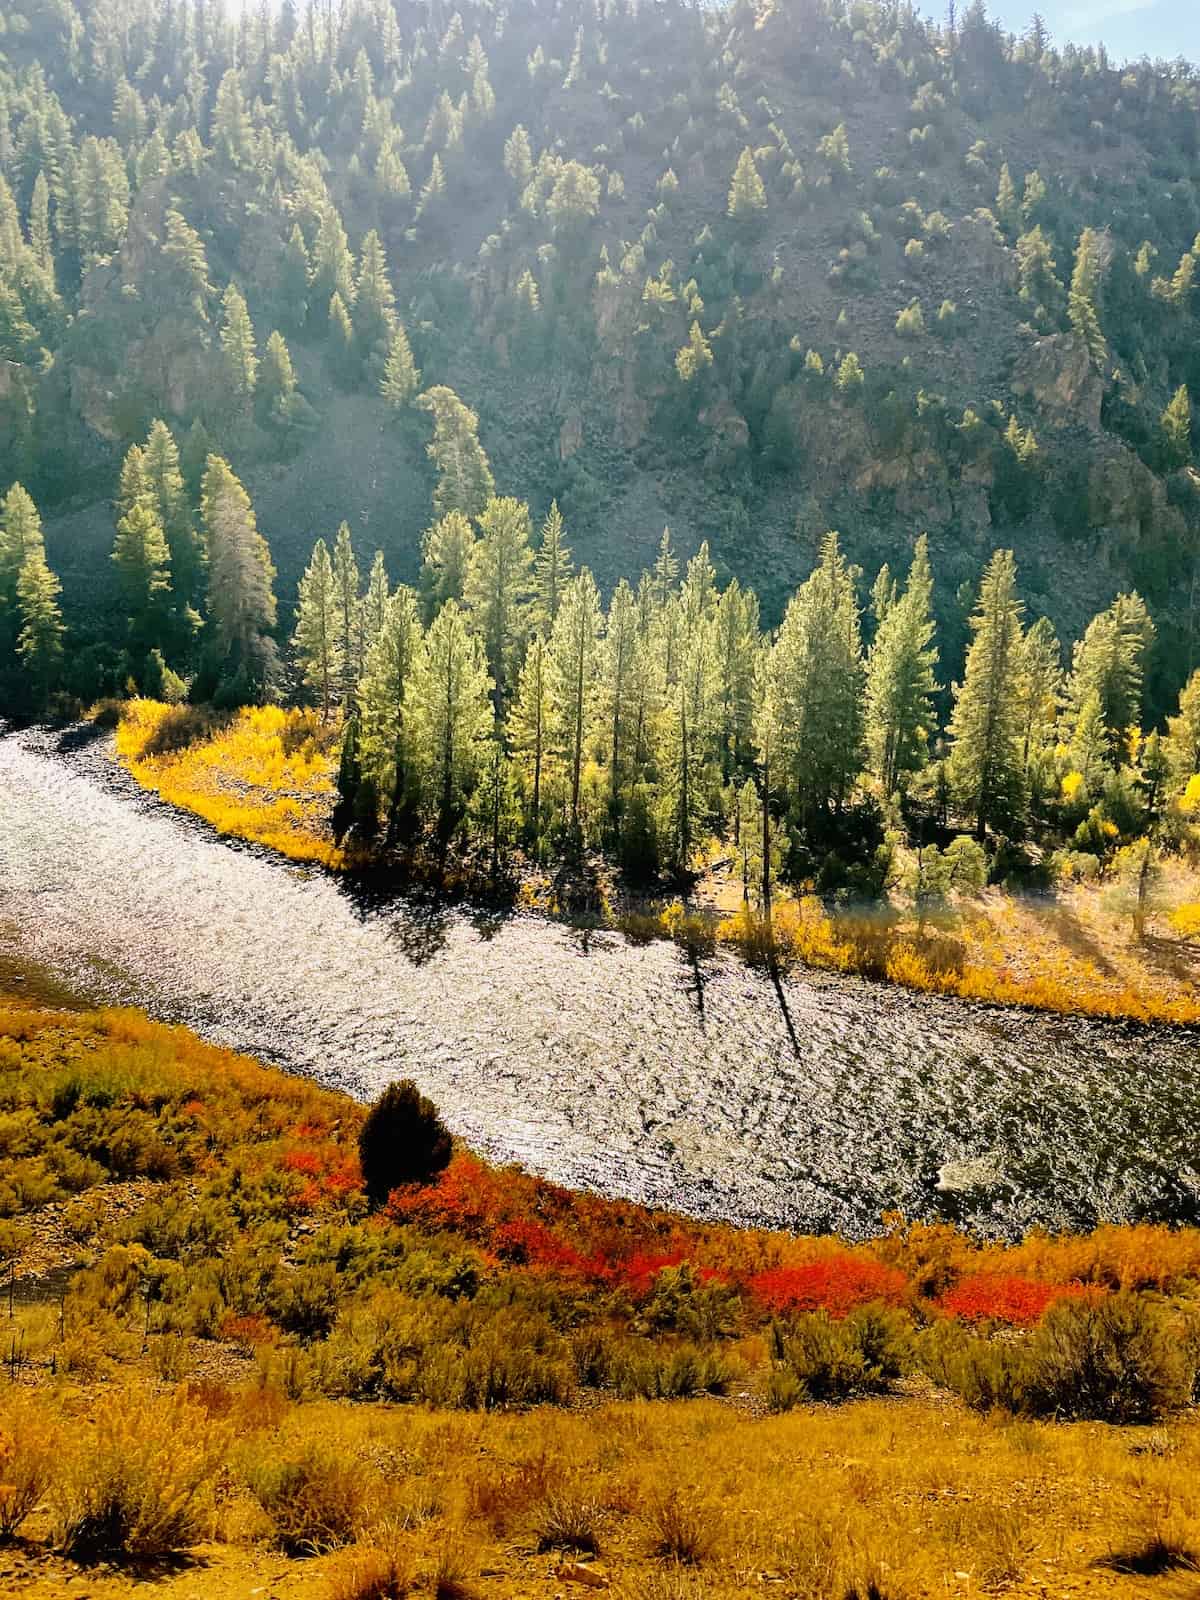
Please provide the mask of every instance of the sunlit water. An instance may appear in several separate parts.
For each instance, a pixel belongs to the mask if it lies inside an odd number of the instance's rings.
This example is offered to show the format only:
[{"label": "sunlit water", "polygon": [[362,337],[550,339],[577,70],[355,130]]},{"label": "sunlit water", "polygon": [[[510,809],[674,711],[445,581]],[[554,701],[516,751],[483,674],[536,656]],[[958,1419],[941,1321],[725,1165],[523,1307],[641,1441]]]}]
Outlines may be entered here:
[{"label": "sunlit water", "polygon": [[1200,1218],[1200,1111],[1198,1034],[1037,1017],[914,995],[860,981],[801,975],[779,985],[724,955],[695,967],[670,944],[637,945],[527,917],[497,921],[404,901],[371,908],[335,880],[217,840],[208,829],[138,793],[97,745],[38,731],[0,735],[0,973],[51,974],[72,994],[128,1002],[363,1097],[405,1074],[435,1098],[453,1129],[490,1156],[518,1161],[559,1181],[714,1216],[865,1234],[893,1207],[915,1216],[958,1214],[998,1230],[1138,1217]]}]

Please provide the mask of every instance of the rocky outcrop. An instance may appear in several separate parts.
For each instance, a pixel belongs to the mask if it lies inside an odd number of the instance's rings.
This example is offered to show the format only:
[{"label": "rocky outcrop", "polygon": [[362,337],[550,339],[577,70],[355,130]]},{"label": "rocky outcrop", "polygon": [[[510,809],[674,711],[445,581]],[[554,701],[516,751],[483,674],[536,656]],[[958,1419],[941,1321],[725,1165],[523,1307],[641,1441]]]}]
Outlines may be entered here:
[{"label": "rocky outcrop", "polygon": [[1072,334],[1056,334],[1036,340],[1018,359],[1012,375],[1011,390],[1015,397],[1028,397],[1049,422],[1099,429],[1104,385],[1083,340]]}]

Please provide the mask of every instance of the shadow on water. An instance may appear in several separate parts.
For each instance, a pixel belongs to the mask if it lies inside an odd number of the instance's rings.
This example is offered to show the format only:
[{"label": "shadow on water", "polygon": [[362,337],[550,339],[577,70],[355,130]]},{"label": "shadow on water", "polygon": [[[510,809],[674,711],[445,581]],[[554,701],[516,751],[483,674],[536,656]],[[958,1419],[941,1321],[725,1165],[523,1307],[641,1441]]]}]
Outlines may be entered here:
[{"label": "shadow on water", "polygon": [[792,1051],[797,1060],[802,1059],[802,1054],[785,993],[781,981],[777,965],[773,959],[769,962],[769,974],[781,1012]]},{"label": "shadow on water", "polygon": [[110,730],[98,720],[94,722],[85,722],[73,724],[60,732],[55,743],[56,754],[69,755],[79,753],[109,736]]}]

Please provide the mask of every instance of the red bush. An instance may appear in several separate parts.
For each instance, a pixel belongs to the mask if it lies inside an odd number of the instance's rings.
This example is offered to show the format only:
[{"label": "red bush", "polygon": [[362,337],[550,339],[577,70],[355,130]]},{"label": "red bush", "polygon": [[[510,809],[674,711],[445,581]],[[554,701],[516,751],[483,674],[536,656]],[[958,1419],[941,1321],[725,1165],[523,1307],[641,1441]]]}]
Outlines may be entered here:
[{"label": "red bush", "polygon": [[898,1305],[906,1299],[908,1287],[904,1273],[867,1259],[843,1253],[830,1256],[807,1265],[767,1270],[749,1279],[748,1287],[764,1306],[776,1313],[825,1309],[834,1317],[842,1317],[856,1307],[876,1300]]},{"label": "red bush", "polygon": [[971,1322],[994,1320],[1018,1327],[1034,1325],[1054,1301],[1089,1293],[1088,1289],[1080,1283],[1042,1282],[1009,1275],[980,1273],[966,1276],[938,1302],[940,1309],[961,1320]]}]

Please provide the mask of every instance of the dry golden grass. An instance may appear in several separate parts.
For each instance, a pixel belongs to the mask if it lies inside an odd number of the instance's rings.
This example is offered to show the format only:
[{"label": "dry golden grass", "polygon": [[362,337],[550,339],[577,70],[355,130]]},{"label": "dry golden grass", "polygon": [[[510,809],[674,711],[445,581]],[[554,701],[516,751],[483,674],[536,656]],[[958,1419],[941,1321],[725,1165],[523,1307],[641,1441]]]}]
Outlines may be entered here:
[{"label": "dry golden grass", "polygon": [[323,725],[315,712],[274,707],[245,708],[225,718],[138,698],[122,705],[116,735],[117,755],[139,783],[173,805],[192,811],[222,832],[268,847],[292,858],[338,868],[346,864],[346,853],[334,843],[329,826],[340,727],[333,721]]},{"label": "dry golden grass", "polygon": [[[287,1410],[280,1436],[289,1451],[302,1446],[353,1465],[361,1480],[354,1543],[339,1551],[275,1566],[270,1592],[343,1600],[389,1600],[407,1593],[486,1594],[498,1600],[605,1585],[615,1597],[738,1596],[763,1590],[808,1600],[876,1595],[890,1597],[1060,1594],[1143,1595],[1146,1572],[1186,1575],[1200,1542],[1200,1420],[1157,1431],[991,1421],[932,1400],[909,1399],[904,1405],[874,1400],[756,1420],[714,1401],[610,1404],[584,1414],[543,1408],[522,1414],[469,1416],[319,1403]],[[244,1511],[250,1492],[234,1453],[223,1480],[216,1544],[206,1546],[204,1587],[158,1573],[155,1594],[191,1593],[213,1600],[248,1592],[243,1576],[253,1551],[229,1544],[271,1538]],[[589,1547],[545,1539],[548,1511],[562,1492],[573,1498],[570,1525],[586,1522]],[[237,1415],[245,1449],[268,1453],[277,1434],[248,1427],[249,1408]],[[65,1395],[46,1395],[38,1401],[56,1419],[73,1404]],[[108,1597],[137,1586],[129,1574],[92,1591]],[[49,1578],[21,1592],[50,1594]],[[67,1442],[65,1471],[82,1445]]]}]

